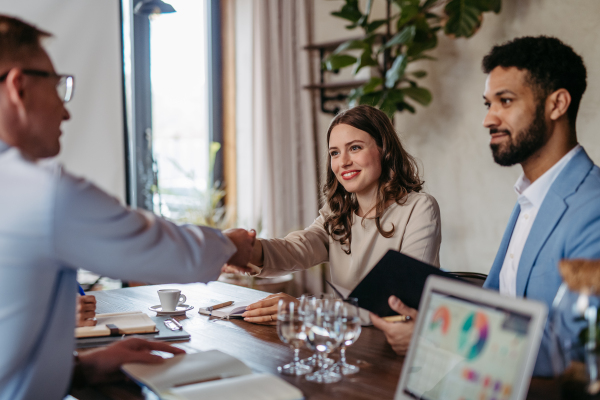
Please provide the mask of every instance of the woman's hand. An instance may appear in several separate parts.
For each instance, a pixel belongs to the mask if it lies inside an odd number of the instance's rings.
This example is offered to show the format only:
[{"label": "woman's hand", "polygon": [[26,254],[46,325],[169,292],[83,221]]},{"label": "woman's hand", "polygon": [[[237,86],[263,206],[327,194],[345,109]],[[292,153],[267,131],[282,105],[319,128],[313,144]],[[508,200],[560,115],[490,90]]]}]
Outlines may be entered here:
[{"label": "woman's hand", "polygon": [[405,355],[409,347],[416,319],[418,316],[418,311],[412,308],[407,306],[403,303],[395,296],[391,296],[388,301],[391,308],[400,314],[410,316],[412,320],[405,322],[398,322],[394,323],[386,321],[371,312],[370,317],[373,325],[383,331],[389,344],[398,355]]},{"label": "woman's hand", "polygon": [[277,320],[278,304],[280,299],[297,303],[300,303],[297,299],[284,293],[278,293],[269,296],[264,299],[252,304],[247,307],[245,312],[242,315],[245,321],[265,325],[277,325]]},{"label": "woman's hand", "polygon": [[91,326],[95,326],[97,322],[95,318],[96,302],[95,296],[91,295],[86,295],[82,296],[78,296],[77,300],[76,311],[76,327]]}]

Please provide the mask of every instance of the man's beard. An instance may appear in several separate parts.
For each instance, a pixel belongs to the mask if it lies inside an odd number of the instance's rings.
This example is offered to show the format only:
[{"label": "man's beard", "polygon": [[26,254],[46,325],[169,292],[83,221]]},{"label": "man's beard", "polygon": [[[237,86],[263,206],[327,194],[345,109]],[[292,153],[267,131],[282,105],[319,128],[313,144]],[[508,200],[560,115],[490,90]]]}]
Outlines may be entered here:
[{"label": "man's beard", "polygon": [[544,117],[545,108],[544,102],[540,102],[536,108],[536,113],[534,119],[528,127],[514,136],[509,131],[502,131],[495,129],[491,129],[489,133],[504,132],[509,134],[508,143],[490,144],[494,160],[498,164],[502,166],[511,166],[515,164],[524,162],[537,151],[544,146],[547,140],[547,129]]}]

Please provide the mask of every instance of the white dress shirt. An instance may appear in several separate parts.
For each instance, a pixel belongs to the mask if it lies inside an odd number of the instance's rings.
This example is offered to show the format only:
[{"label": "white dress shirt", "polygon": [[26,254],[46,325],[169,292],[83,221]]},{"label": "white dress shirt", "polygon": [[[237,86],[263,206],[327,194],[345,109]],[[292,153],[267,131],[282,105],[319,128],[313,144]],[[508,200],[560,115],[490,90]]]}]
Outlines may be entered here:
[{"label": "white dress shirt", "polygon": [[235,245],[217,229],[193,226],[178,226],[147,212],[131,210],[87,181],[68,174],[55,162],[39,163],[25,159],[18,150],[0,142],[0,400],[47,399],[62,399],[66,394],[70,378],[73,359],[76,296],[77,291],[76,270],[81,267],[106,276],[128,280],[141,280],[152,283],[208,281],[217,277],[221,267],[236,250]]},{"label": "white dress shirt", "polygon": [[516,281],[519,262],[525,245],[531,229],[545,197],[551,186],[557,177],[570,160],[583,148],[579,145],[577,145],[532,184],[522,173],[515,184],[514,189],[518,196],[517,200],[520,206],[520,213],[514,228],[500,273],[500,293],[514,297],[516,297]]}]

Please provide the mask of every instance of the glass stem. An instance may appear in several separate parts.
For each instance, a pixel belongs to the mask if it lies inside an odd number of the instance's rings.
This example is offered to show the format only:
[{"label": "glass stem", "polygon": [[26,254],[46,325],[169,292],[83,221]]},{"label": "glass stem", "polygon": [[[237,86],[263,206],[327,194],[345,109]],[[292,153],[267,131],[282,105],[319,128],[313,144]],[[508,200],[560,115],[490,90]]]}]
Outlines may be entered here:
[{"label": "glass stem", "polygon": [[346,363],[346,346],[344,345],[342,345],[340,349],[340,364],[345,365]]},{"label": "glass stem", "polygon": [[318,356],[319,367],[322,374],[326,372],[326,361],[324,353],[319,353]]},{"label": "glass stem", "polygon": [[293,364],[296,366],[300,364],[299,355],[299,348],[296,348],[294,349]]}]

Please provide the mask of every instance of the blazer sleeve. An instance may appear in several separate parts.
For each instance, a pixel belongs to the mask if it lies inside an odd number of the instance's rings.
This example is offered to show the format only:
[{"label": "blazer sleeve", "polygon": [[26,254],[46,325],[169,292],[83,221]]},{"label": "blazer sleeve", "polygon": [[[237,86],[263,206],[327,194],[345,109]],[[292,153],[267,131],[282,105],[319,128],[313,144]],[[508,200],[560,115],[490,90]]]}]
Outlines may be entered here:
[{"label": "blazer sleeve", "polygon": [[284,239],[261,239],[264,257],[264,261],[263,266],[258,276],[263,277],[270,277],[284,275],[291,272],[298,271],[310,268],[321,263],[329,261],[329,236],[324,227],[325,218],[328,213],[327,206],[320,210],[320,215],[310,226],[303,230],[290,233]]},{"label": "blazer sleeve", "polygon": [[400,250],[404,254],[432,265],[439,268],[440,266],[439,252],[441,243],[441,223],[440,212],[438,204],[434,197],[428,194],[423,193],[418,196],[407,224]]}]

